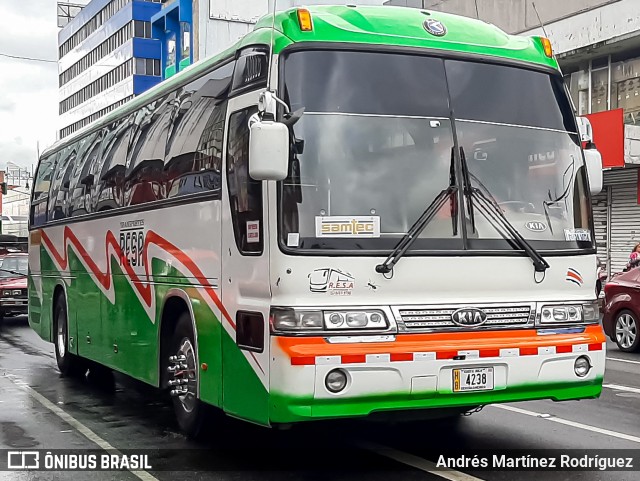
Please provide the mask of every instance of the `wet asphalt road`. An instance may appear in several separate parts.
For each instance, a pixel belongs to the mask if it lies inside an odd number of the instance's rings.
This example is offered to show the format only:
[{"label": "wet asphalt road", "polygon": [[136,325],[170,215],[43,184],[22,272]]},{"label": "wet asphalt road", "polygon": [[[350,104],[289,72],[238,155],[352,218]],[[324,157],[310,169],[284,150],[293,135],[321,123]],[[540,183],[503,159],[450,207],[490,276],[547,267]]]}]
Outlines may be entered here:
[{"label": "wet asphalt road", "polygon": [[[0,480],[168,480],[356,480],[387,481],[391,479],[472,481],[476,479],[498,481],[521,480],[640,480],[640,472],[475,471],[471,468],[461,468],[455,472],[432,472],[438,454],[450,449],[484,450],[521,449],[527,452],[536,449],[589,449],[640,450],[640,354],[626,354],[609,345],[604,391],[599,399],[560,403],[538,401],[514,404],[503,407],[488,406],[483,411],[462,419],[456,424],[427,422],[399,425],[358,422],[322,423],[296,427],[289,431],[275,431],[228,419],[210,423],[208,441],[196,443],[182,436],[174,423],[170,400],[160,397],[156,391],[120,375],[98,372],[86,379],[60,378],[55,365],[52,345],[44,342],[20,319],[6,319],[0,330],[0,449],[163,449],[162,458],[155,458],[154,466],[168,468],[190,466],[196,471],[105,472],[0,472]],[[636,462],[640,464],[640,451],[636,451]]]}]

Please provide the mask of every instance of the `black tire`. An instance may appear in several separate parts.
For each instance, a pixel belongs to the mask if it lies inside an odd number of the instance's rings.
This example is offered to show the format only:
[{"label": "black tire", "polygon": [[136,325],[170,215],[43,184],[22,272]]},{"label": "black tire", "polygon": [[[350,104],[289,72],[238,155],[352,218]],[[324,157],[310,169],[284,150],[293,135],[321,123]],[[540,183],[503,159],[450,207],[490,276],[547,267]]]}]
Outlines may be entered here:
[{"label": "black tire", "polygon": [[638,317],[631,310],[624,310],[619,312],[616,316],[613,327],[614,328],[613,339],[616,343],[619,349],[624,352],[637,352],[640,348],[640,324],[638,321]]},{"label": "black tire", "polygon": [[53,325],[54,323],[53,338],[57,365],[60,372],[63,376],[75,376],[84,374],[83,370],[87,367],[82,359],[69,352],[68,320],[65,296],[61,294],[56,299],[54,310]]},{"label": "black tire", "polygon": [[[174,410],[177,422],[182,432],[191,438],[198,438],[208,418],[209,410],[198,398],[199,368],[197,360],[197,348],[190,315],[185,312],[180,315],[171,339],[169,354],[171,356],[185,355],[188,369],[178,371],[184,373],[179,376],[170,373],[169,378],[174,380],[180,378],[187,379],[188,395],[172,395]],[[182,386],[170,386],[169,390],[173,390]],[[167,365],[173,365],[173,363],[167,361]]]}]

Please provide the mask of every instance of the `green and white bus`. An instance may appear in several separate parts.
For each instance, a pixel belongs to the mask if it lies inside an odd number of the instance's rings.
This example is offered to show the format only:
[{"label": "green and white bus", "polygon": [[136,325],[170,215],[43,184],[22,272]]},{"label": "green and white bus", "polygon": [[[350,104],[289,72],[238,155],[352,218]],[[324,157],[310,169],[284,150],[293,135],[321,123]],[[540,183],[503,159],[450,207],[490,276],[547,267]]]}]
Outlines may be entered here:
[{"label": "green and white bus", "polygon": [[424,416],[462,413],[490,403],[535,399],[565,400],[600,396],[605,360],[605,339],[597,318],[595,249],[590,194],[601,189],[602,177],[598,151],[583,148],[576,119],[548,39],[511,36],[482,21],[417,9],[335,6],[288,10],[259,20],[254,30],[225,52],[196,64],[51,147],[41,156],[31,199],[29,253],[29,323],[43,339],[54,342],[58,366],[64,374],[86,368],[87,359],[171,392],[180,427],[192,435],[199,431],[207,404],[233,416],[267,426],[310,420],[420,411]]}]

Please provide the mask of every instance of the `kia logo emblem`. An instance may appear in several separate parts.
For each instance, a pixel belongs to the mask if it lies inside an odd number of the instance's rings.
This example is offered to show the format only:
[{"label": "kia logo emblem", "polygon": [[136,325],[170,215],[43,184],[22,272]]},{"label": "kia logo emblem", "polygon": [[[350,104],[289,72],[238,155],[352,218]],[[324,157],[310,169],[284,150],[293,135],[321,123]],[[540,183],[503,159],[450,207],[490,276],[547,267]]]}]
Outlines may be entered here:
[{"label": "kia logo emblem", "polygon": [[544,222],[538,221],[530,221],[525,224],[525,227],[529,230],[535,232],[544,232],[547,228],[546,224]]},{"label": "kia logo emblem", "polygon": [[471,307],[466,307],[456,310],[452,315],[452,320],[456,325],[464,327],[474,327],[479,326],[485,323],[487,319],[487,316],[485,312],[479,309]]},{"label": "kia logo emblem", "polygon": [[439,37],[444,36],[447,32],[445,25],[441,21],[434,19],[428,19],[424,21],[423,26],[427,32],[435,36]]}]

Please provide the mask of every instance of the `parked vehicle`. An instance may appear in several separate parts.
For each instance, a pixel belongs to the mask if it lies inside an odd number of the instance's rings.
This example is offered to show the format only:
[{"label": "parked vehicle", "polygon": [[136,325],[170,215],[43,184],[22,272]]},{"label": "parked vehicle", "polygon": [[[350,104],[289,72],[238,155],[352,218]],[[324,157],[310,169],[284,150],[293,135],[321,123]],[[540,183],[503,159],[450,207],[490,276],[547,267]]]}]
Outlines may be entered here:
[{"label": "parked vehicle", "polygon": [[640,268],[636,268],[616,275],[604,286],[605,298],[603,318],[603,326],[606,334],[616,343],[620,350],[627,352],[639,351],[640,345],[640,339],[638,335],[640,315]]},{"label": "parked vehicle", "polygon": [[606,261],[601,260],[600,257],[597,257],[598,274],[596,284],[596,293],[599,298],[604,294],[602,290],[604,285],[605,285],[608,277],[607,270],[607,265]]},{"label": "parked vehicle", "polygon": [[1,217],[2,234],[8,235],[21,236],[27,236],[28,230],[28,216],[20,215],[4,215],[4,213]]},{"label": "parked vehicle", "polygon": [[28,311],[27,279],[28,267],[28,255],[24,253],[7,254],[2,260],[0,266],[0,321],[6,316],[26,315]]}]

